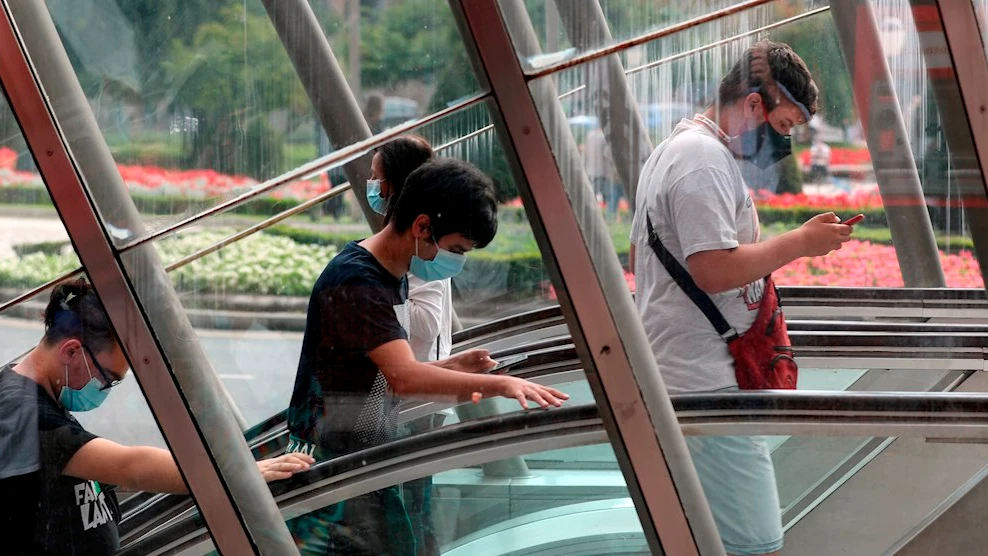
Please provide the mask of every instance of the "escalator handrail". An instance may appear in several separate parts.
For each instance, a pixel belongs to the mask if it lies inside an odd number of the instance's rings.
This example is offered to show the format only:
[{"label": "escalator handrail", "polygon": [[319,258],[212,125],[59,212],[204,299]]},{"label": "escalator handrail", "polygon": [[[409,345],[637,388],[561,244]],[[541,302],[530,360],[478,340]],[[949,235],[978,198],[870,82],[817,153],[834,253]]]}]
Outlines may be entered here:
[{"label": "escalator handrail", "polygon": [[[875,288],[853,287],[799,286],[779,286],[780,296],[786,305],[797,305],[801,306],[817,304],[822,301],[828,305],[843,306],[850,304],[890,302],[900,305],[904,303],[921,304],[928,303],[964,302],[976,308],[988,308],[988,300],[984,289],[939,288]],[[529,324],[535,321],[562,317],[561,308],[557,305],[528,311],[468,328],[453,335],[454,344],[476,338],[504,328],[513,328]],[[810,299],[818,303],[807,303]],[[957,304],[951,303],[952,308]]]},{"label": "escalator handrail", "polygon": [[[956,331],[950,335],[910,332],[877,335],[872,332],[883,330],[883,326],[868,326],[860,333],[814,335],[799,330],[793,331],[792,335],[797,357],[810,348],[848,347],[853,340],[853,347],[874,347],[884,349],[888,355],[894,355],[893,349],[972,349],[979,350],[988,347],[988,335],[962,335]],[[530,379],[544,376],[548,374],[573,370],[580,362],[574,347],[570,342],[554,338],[496,352],[495,356],[511,355],[515,353],[529,353],[529,360],[512,370],[512,375]],[[285,412],[282,411],[246,432],[248,443],[266,431],[282,426],[285,421]],[[861,355],[859,351],[827,352],[829,357],[854,356]],[[901,326],[897,323],[888,325],[893,329],[915,330],[917,325]],[[532,370],[536,367],[544,367],[544,370]],[[925,355],[919,351],[912,355]]]},{"label": "escalator handrail", "polygon": [[761,390],[726,393],[704,393],[672,394],[671,398],[677,414],[682,414],[717,411],[735,414],[753,412],[878,412],[897,417],[903,417],[917,413],[928,414],[974,415],[982,414],[988,423],[988,394],[972,393],[886,392],[847,392],[784,390]]},{"label": "escalator handrail", "polygon": [[[319,463],[307,472],[279,482],[269,484],[272,494],[280,505],[287,505],[301,493],[308,493],[348,479],[355,479],[386,466],[399,464],[423,455],[436,457],[453,449],[461,450],[472,444],[495,442],[505,447],[540,435],[556,436],[561,439],[571,433],[585,433],[587,428],[603,431],[597,408],[593,403],[545,411],[536,410],[496,416],[463,423],[404,438]],[[181,538],[197,537],[204,529],[191,508],[181,518],[176,530]],[[148,534],[123,547],[120,554],[146,554],[161,547],[147,547]],[[370,493],[383,487],[375,486],[365,491]]]},{"label": "escalator handrail", "polygon": [[[895,436],[887,429],[900,425],[924,424],[928,427],[919,432],[925,435],[932,429],[945,437],[970,437],[972,430],[981,438],[988,435],[988,395],[978,394],[885,393],[773,391],[734,393],[675,394],[670,398],[684,431],[690,434],[710,434],[709,430],[719,431],[713,421],[729,421],[748,434],[763,434],[759,425],[778,423],[783,427],[775,433],[809,435],[831,433],[832,429],[824,430],[814,426],[821,422],[846,428],[844,434],[852,436]],[[548,430],[557,435],[568,434],[559,426],[578,424],[596,427],[602,426],[595,405],[588,404],[547,411],[518,412],[454,425],[367,449],[316,465],[308,472],[271,486],[272,494],[282,503],[318,489],[333,489],[333,484],[346,479],[353,480],[382,466],[395,465],[412,460],[423,454],[440,461],[443,453],[468,449],[471,442],[499,442],[506,445]],[[421,470],[426,476],[443,471],[441,466]],[[182,537],[199,533],[183,525]],[[137,554],[130,548],[145,541],[139,540],[127,546],[126,554]],[[367,483],[365,493],[384,487]],[[794,417],[800,419],[802,424],[793,424]],[[862,424],[871,425],[868,429],[857,428]],[[193,518],[187,514],[182,519],[188,521]]]}]

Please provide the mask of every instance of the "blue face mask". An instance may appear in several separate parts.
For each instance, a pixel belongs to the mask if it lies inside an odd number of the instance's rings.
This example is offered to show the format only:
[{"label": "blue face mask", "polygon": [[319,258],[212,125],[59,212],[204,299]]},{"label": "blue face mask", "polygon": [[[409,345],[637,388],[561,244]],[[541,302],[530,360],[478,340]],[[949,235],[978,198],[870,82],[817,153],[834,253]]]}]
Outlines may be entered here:
[{"label": "blue face mask", "polygon": [[370,207],[377,213],[384,216],[387,212],[390,197],[381,197],[381,180],[367,180],[366,197]]},{"label": "blue face mask", "polygon": [[90,381],[80,390],[74,390],[68,386],[68,375],[67,364],[65,367],[65,386],[62,387],[58,400],[60,405],[68,411],[77,412],[82,412],[91,410],[100,406],[108,395],[109,390],[103,388],[102,383],[92,375],[91,370],[84,356],[83,359],[90,377]]},{"label": "blue face mask", "polygon": [[428,261],[421,259],[418,255],[418,241],[416,238],[416,254],[412,257],[410,265],[410,272],[419,278],[425,281],[436,281],[451,278],[459,274],[464,267],[466,260],[466,255],[454,253],[444,249],[440,248],[436,256],[433,260]]}]

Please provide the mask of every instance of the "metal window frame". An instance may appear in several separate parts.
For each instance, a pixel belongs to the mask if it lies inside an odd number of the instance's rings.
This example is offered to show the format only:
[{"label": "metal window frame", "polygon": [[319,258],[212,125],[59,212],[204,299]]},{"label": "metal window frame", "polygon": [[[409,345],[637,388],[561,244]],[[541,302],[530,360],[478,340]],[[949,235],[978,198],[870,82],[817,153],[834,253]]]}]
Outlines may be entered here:
[{"label": "metal window frame", "polygon": [[176,460],[187,485],[220,549],[227,554],[254,554],[258,547],[247,531],[240,511],[233,502],[228,488],[193,416],[186,400],[168,366],[117,253],[112,249],[109,236],[84,185],[76,163],[32,65],[26,47],[22,42],[8,2],[4,0],[0,17],[0,81],[57,211],[122,344],[123,349],[140,384],[165,440]]},{"label": "metal window frame", "polygon": [[[954,72],[963,102],[971,137],[979,166],[983,178],[988,167],[988,90],[985,86],[988,81],[988,56],[984,43],[988,33],[982,33],[973,0],[932,0],[938,9]],[[988,193],[988,183],[986,183],[986,193]]]},{"label": "metal window frame", "polygon": [[611,241],[591,242],[599,249],[591,250],[583,238],[600,235],[603,221],[598,208],[586,194],[566,186],[529,85],[534,76],[524,73],[497,0],[450,0],[472,55],[478,78],[487,82],[498,110],[492,114],[501,136],[512,144],[506,152],[520,178],[518,185],[535,233],[556,286],[564,312],[638,513],[653,553],[688,554],[724,554],[724,550],[644,332],[627,291]]}]

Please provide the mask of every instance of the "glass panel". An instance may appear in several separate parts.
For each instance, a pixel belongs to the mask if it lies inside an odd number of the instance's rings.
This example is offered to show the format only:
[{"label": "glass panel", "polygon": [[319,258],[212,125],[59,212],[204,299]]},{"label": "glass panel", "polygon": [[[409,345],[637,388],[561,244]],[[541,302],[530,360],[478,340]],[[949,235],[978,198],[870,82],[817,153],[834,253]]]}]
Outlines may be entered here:
[{"label": "glass panel", "polygon": [[[886,212],[889,203],[903,205],[903,184],[889,170],[880,176],[872,165],[870,152],[855,105],[854,83],[846,68],[832,14],[822,11],[751,37],[715,45],[724,35],[685,33],[676,49],[662,51],[653,59],[659,61],[678,51],[696,48],[696,52],[631,73],[627,80],[652,145],[623,132],[616,144],[600,131],[593,95],[609,93],[597,78],[607,70],[601,61],[553,74],[557,83],[589,84],[566,95],[560,104],[570,127],[548,130],[557,152],[573,139],[583,152],[581,164],[594,186],[622,261],[627,249],[632,208],[623,199],[628,182],[635,187],[638,175],[615,166],[613,151],[656,147],[681,119],[705,110],[715,98],[717,81],[757,37],[791,43],[804,58],[820,89],[819,111],[808,126],[797,126],[792,133],[794,155],[763,171],[745,160],[738,163],[759,215],[761,239],[768,239],[796,228],[814,215],[832,210],[845,219],[862,212],[866,219],[855,227],[852,241],[827,257],[800,258],[774,273],[779,285],[902,287],[904,280],[898,264],[905,251],[920,248],[903,244],[897,256]],[[984,284],[974,245],[977,238],[971,231],[982,190],[976,188],[984,180],[966,165],[967,151],[959,146],[951,156],[937,98],[950,98],[950,83],[927,71],[908,2],[876,2],[875,11],[896,92],[899,106],[911,150],[894,152],[895,167],[917,164],[924,202],[928,207],[948,288],[981,288]],[[539,96],[544,122],[556,103]],[[819,153],[828,153],[825,164],[811,161],[815,144]],[[862,65],[870,60],[859,53],[853,61]],[[888,180],[884,200],[878,180]],[[922,264],[935,269],[937,260]],[[915,253],[908,253],[905,260],[916,260]],[[866,71],[858,80],[871,79]]]},{"label": "glass panel", "polygon": [[[414,541],[418,554],[533,554],[552,553],[649,554],[635,510],[610,446],[599,444],[531,454],[522,458],[529,473],[522,476],[492,475],[493,470],[485,466],[454,469],[402,484],[393,494],[400,492],[411,524],[410,535],[401,535],[405,530],[399,526],[392,528],[388,540],[393,543],[390,548],[369,548],[370,553],[414,553],[410,546]],[[322,546],[320,542],[346,542],[345,535],[332,535],[333,527],[317,527],[313,524],[329,518],[330,506],[289,523],[308,549]],[[345,503],[348,507],[365,506],[366,513],[353,512],[354,519],[373,521],[371,510],[375,505],[369,495]],[[357,541],[377,540],[357,537]],[[592,552],[584,552],[592,545]]]},{"label": "glass panel", "polygon": [[[662,3],[634,0],[603,0],[599,2],[611,39],[597,44],[590,43],[578,36],[574,37],[565,21],[570,20],[591,27],[598,27],[598,16],[593,8],[585,9],[597,3],[552,0],[499,0],[500,7],[507,20],[518,24],[509,24],[509,29],[525,70],[537,70],[590,51],[699,18],[714,18],[693,25],[666,42],[690,49],[683,37],[689,35],[726,37],[771,23],[799,12],[817,9],[829,5],[825,0],[795,1],[777,1],[745,9],[738,9],[738,0],[711,0],[693,3]],[[624,51],[620,54],[629,69],[654,57],[666,47],[659,40]],[[537,42],[538,50],[533,52],[533,41]]]},{"label": "glass panel", "polygon": [[[160,228],[225,201],[318,156],[335,150],[324,134],[305,91],[260,1],[203,3],[185,2],[166,8],[156,3],[94,3],[82,9],[72,2],[60,0],[47,3],[102,132],[142,217],[145,230],[127,230],[120,241]],[[312,2],[312,8],[322,25],[360,103],[367,106],[372,128],[377,132],[436,111],[478,90],[470,72],[458,71],[469,64],[447,2],[435,0],[391,1],[373,10],[359,2]],[[321,184],[323,188],[346,181],[339,171]],[[116,207],[100,207],[104,219],[114,224]]]},{"label": "glass panel", "polygon": [[373,133],[438,111],[480,91],[470,68],[470,63],[448,2],[441,0],[398,0],[374,3],[347,0],[339,2],[309,1],[343,69],[351,90],[362,106]]},{"label": "glass panel", "polygon": [[[235,210],[202,220],[197,225],[154,242],[164,266],[173,267],[170,276],[210,361],[250,426],[282,412],[288,407],[296,376],[310,293],[325,265],[350,242],[371,235],[350,191],[339,201],[329,201],[194,260],[196,254],[298,203],[279,194],[278,198],[254,200]],[[469,253],[464,271],[452,280],[453,309],[464,327],[551,304],[552,294],[542,260],[523,210],[514,202],[500,205],[499,233],[488,247]],[[472,161],[494,179],[500,200],[515,201],[517,193],[485,106],[478,105],[423,127],[415,131],[436,146],[437,155]],[[314,194],[301,184],[287,189],[302,191],[311,198]],[[517,401],[504,407],[498,412],[517,411]],[[134,263],[129,254],[123,257],[128,266]]]},{"label": "glass panel", "polygon": [[[122,524],[135,510],[134,493],[151,481],[175,493],[186,489],[173,465],[146,465],[146,461],[169,461],[162,437],[136,379],[129,372],[129,364],[117,345],[114,331],[106,323],[95,293],[70,284],[38,295],[7,310],[0,322],[4,339],[1,356],[4,366],[0,371],[0,420],[7,425],[0,432],[0,484],[23,504],[17,512],[4,514],[4,550],[14,553],[114,552],[127,527]],[[127,447],[122,456],[118,448],[89,443],[93,435]],[[57,296],[47,317],[50,324],[47,330],[40,319],[52,296]],[[110,458],[123,458],[131,463],[105,467]],[[120,377],[122,382],[100,393],[100,389]],[[128,471],[137,466],[144,470],[138,479]]]},{"label": "glass panel", "polygon": [[[157,3],[94,3],[81,10],[74,2],[56,1],[46,3],[120,172],[143,217],[146,230],[130,230],[132,234],[153,230],[227,199],[298,164],[302,144],[314,145],[312,107],[260,2],[178,3],[165,9]],[[114,224],[116,207],[100,207],[105,219]]]},{"label": "glass panel", "polygon": [[[581,208],[581,197],[592,194],[598,202],[588,211],[577,209],[585,240],[597,261],[608,261],[609,250],[588,240],[606,225],[625,271],[666,387],[673,394],[737,389],[736,363],[724,340],[669,275],[648,244],[645,206],[665,247],[708,293],[735,331],[750,333],[764,303],[761,277],[770,272],[782,286],[829,286],[813,293],[815,308],[797,307],[789,322],[801,389],[841,391],[985,391],[967,370],[967,348],[940,340],[955,334],[930,321],[923,329],[905,330],[905,322],[879,306],[898,309],[920,299],[917,292],[893,301],[885,288],[937,285],[941,267],[949,288],[975,290],[950,294],[984,303],[984,282],[977,254],[988,239],[980,224],[985,198],[983,176],[972,158],[971,139],[949,60],[929,55],[940,40],[936,15],[902,1],[874,1],[872,11],[841,4],[814,13],[794,3],[776,2],[748,21],[726,18],[722,28],[700,26],[619,54],[628,74],[624,88],[611,58],[592,62],[532,80],[529,85],[570,198]],[[786,552],[801,553],[882,553],[898,540],[885,535],[867,550],[845,544],[840,529],[855,522],[842,513],[850,504],[828,511],[825,517],[840,525],[817,525],[793,542],[788,538],[830,493],[861,470],[873,468],[890,446],[917,444],[888,438],[765,438],[763,444],[747,438],[689,439],[688,445],[729,553],[742,553],[749,544],[770,553],[784,537],[776,522],[787,526]],[[722,78],[759,38],[787,43],[801,56],[819,88],[818,113],[807,123],[795,101],[811,104],[797,79],[781,70],[776,76],[789,90],[765,88],[765,95],[752,94],[750,81],[722,100]],[[841,249],[837,228],[817,228],[832,234],[817,252],[806,248],[813,227],[800,228],[817,214],[833,211],[840,219],[865,214]],[[892,503],[866,503],[874,522],[891,520],[903,536],[926,514],[910,509],[908,520],[888,515],[907,497]],[[793,156],[772,152],[772,136],[762,124],[768,117],[778,135],[790,134]],[[744,482],[763,484],[746,493],[724,480],[726,466],[752,473]],[[949,452],[926,451],[923,474],[901,468],[902,476],[923,476]],[[909,487],[889,476],[877,486],[880,500]],[[842,315],[840,307],[856,304],[878,309],[865,317]],[[764,501],[777,492],[780,503],[740,508],[742,499]],[[754,536],[733,528],[746,522],[767,527]],[[941,497],[923,507],[928,513],[954,491],[945,486]],[[857,482],[859,500],[871,496],[872,484]],[[630,244],[635,246],[635,267],[629,264]],[[954,489],[981,467],[959,477]],[[765,465],[770,451],[776,467]]]},{"label": "glass panel", "polygon": [[[0,304],[5,303],[70,271],[80,267],[63,225],[60,221],[15,119],[5,99],[0,95]],[[31,317],[41,313],[37,310]]]},{"label": "glass panel", "polygon": [[[852,554],[881,554],[898,552],[897,544],[910,541],[927,519],[935,519],[957,497],[964,495],[973,484],[965,484],[984,468],[985,446],[921,438],[846,438],[792,438],[773,452],[780,493],[783,497],[786,553],[803,554],[845,553]],[[963,525],[959,530],[955,522],[953,535],[942,537],[938,550],[956,554],[951,543],[972,536]],[[822,476],[823,480],[805,493],[802,501],[792,506],[794,492],[790,492],[786,483],[807,485],[807,479]],[[802,443],[812,439],[818,446],[809,449]],[[846,448],[856,445],[854,453],[848,456]],[[923,550],[908,553],[929,553]]]}]

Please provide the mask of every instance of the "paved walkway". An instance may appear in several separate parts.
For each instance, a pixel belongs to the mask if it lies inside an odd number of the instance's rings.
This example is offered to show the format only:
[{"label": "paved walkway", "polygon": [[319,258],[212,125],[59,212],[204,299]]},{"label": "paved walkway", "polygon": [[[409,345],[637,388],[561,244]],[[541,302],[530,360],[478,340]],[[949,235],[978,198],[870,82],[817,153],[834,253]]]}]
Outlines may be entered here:
[{"label": "paved walkway", "polygon": [[52,241],[68,241],[68,236],[61,222],[56,214],[46,217],[26,217],[0,216],[0,259],[11,257],[15,255],[13,245],[47,242]]}]

